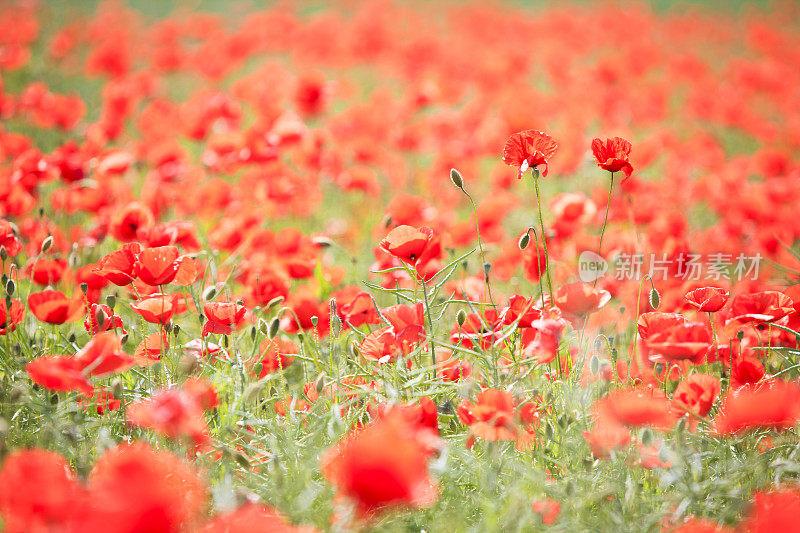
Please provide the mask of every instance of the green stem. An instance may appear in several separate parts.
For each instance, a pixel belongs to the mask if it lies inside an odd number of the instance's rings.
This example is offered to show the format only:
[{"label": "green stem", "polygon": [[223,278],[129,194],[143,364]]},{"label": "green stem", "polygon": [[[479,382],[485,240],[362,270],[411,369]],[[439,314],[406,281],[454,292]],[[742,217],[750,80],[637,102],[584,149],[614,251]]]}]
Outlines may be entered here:
[{"label": "green stem", "polygon": [[[611,173],[610,185],[608,193],[607,203],[605,212],[604,221],[602,226],[600,235],[597,255],[600,257],[601,256],[602,244],[604,234],[607,224],[614,181],[614,172]],[[596,287],[597,282],[599,278],[595,278],[594,282],[593,287]]]},{"label": "green stem", "polygon": [[[548,286],[551,298],[550,305],[553,305],[552,299],[553,293],[552,283],[550,273],[550,269],[548,252],[544,225],[541,204],[540,192],[538,182],[538,172],[534,169],[533,173],[535,187],[540,225],[542,235],[541,239],[543,244],[546,266],[546,270],[548,282]],[[538,254],[538,248],[537,250],[537,256]]]}]

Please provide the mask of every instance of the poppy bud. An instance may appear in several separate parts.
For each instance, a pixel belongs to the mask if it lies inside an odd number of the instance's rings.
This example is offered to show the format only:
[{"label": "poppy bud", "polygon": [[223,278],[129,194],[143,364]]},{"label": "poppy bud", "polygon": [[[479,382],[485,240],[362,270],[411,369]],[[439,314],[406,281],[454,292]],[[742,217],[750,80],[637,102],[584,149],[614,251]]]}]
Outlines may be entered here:
[{"label": "poppy bud", "polygon": [[681,418],[678,422],[676,426],[676,432],[679,434],[685,432],[686,426],[686,418]]},{"label": "poppy bud", "polygon": [[316,381],[315,384],[315,389],[318,394],[322,393],[323,390],[326,384],[326,377],[325,373],[322,373]]},{"label": "poppy bud", "polygon": [[113,311],[115,307],[116,301],[116,296],[114,295],[108,295],[106,298],[106,305]]},{"label": "poppy bud", "polygon": [[12,296],[14,293],[16,288],[15,283],[13,279],[8,279],[8,280],[6,284],[6,291],[9,296]]},{"label": "poppy bud", "polygon": [[179,365],[179,371],[184,375],[190,375],[194,373],[200,369],[200,364],[197,358],[193,356],[185,356],[180,360]]},{"label": "poppy bud", "polygon": [[124,388],[122,382],[120,378],[116,378],[112,381],[111,388],[111,392],[114,397],[118,399],[121,398],[124,393]]},{"label": "poppy bud", "polygon": [[268,327],[267,323],[263,319],[259,319],[258,325],[258,329],[260,333],[266,335],[268,331]]},{"label": "poppy bud", "polygon": [[6,309],[8,309],[10,310],[12,306],[12,299],[10,295],[7,295],[5,298]]},{"label": "poppy bud", "polygon": [[1,258],[4,262],[8,257],[8,254],[6,249],[5,246],[0,246],[0,260]]},{"label": "poppy bud", "polygon": [[595,351],[600,352],[602,348],[602,339],[599,337],[595,339]]},{"label": "poppy bud", "polygon": [[210,286],[204,291],[203,295],[203,299],[207,301],[213,300],[217,293],[216,286]]},{"label": "poppy bud", "polygon": [[268,336],[270,340],[276,337],[280,329],[280,318],[276,317],[272,319],[269,325]]},{"label": "poppy bud", "polygon": [[225,349],[229,348],[229,336],[227,335],[223,335],[222,338],[223,342],[223,346]]},{"label": "poppy bud", "polygon": [[86,294],[88,291],[88,285],[86,282],[82,282],[80,286],[83,293]]},{"label": "poppy bud", "polygon": [[98,328],[96,329],[101,330],[102,330],[105,320],[105,314],[102,308],[98,307],[95,314],[95,317]]},{"label": "poppy bud", "polygon": [[164,324],[164,330],[167,334],[171,334],[173,329],[173,323],[170,321],[169,321]]},{"label": "poppy bud", "polygon": [[77,338],[75,334],[73,333],[71,333],[68,338],[68,342],[73,343],[75,342]]},{"label": "poppy bud", "polygon": [[659,305],[660,305],[661,299],[659,292],[654,288],[652,288],[649,294],[649,302],[652,309],[654,310],[658,309]]},{"label": "poppy bud", "polygon": [[459,326],[463,326],[466,320],[467,316],[466,312],[462,309],[461,309],[457,312],[456,316],[456,320]]},{"label": "poppy bud", "polygon": [[331,333],[334,338],[339,336],[341,330],[342,324],[341,320],[338,315],[333,315],[331,319]]},{"label": "poppy bud", "polygon": [[642,444],[646,446],[650,446],[653,441],[653,435],[652,431],[648,428],[647,429],[646,427],[642,433],[641,440]]},{"label": "poppy bud", "polygon": [[51,247],[53,243],[53,238],[52,236],[48,236],[42,243],[41,248],[41,252],[43,253],[48,251]]},{"label": "poppy bud", "polygon": [[251,340],[255,340],[255,338],[257,334],[257,329],[255,326],[251,326],[250,329],[249,333]]},{"label": "poppy bud", "polygon": [[741,330],[737,332],[737,339],[741,342],[744,336],[744,332]]},{"label": "poppy bud", "polygon": [[120,341],[122,345],[125,345],[128,341],[128,334],[124,334],[121,338]]},{"label": "poppy bud", "polygon": [[491,263],[487,263],[484,263],[483,268],[484,273],[487,277],[492,267]]},{"label": "poppy bud", "polygon": [[463,190],[463,179],[459,171],[455,168],[451,168],[450,173],[450,178],[454,185],[458,188]]},{"label": "poppy bud", "polygon": [[317,316],[312,316],[310,320],[311,320],[312,325],[316,328],[318,324],[318,320],[319,320]]},{"label": "poppy bud", "polygon": [[267,311],[271,309],[279,304],[284,301],[284,297],[282,296],[277,296],[268,302],[266,309]]},{"label": "poppy bud", "polygon": [[595,375],[599,373],[600,367],[600,362],[598,357],[597,356],[593,356],[590,361],[590,371]]},{"label": "poppy bud", "polygon": [[520,238],[518,242],[518,246],[520,250],[525,250],[528,246],[530,242],[530,237],[529,233],[525,232]]},{"label": "poppy bud", "polygon": [[237,463],[242,467],[246,469],[250,469],[250,464],[247,458],[240,452],[236,452],[235,454],[234,452],[234,457]]}]

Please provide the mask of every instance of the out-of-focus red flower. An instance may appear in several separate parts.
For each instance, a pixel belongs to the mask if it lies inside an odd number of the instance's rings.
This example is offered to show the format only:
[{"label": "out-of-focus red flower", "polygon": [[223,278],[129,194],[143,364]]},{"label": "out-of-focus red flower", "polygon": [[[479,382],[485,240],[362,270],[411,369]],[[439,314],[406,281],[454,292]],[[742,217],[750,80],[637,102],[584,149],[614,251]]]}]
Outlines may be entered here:
[{"label": "out-of-focus red flower", "polygon": [[712,333],[706,324],[695,322],[680,322],[658,332],[648,332],[648,336],[644,340],[651,361],[664,363],[676,360],[689,360],[696,364],[702,363],[712,344]]},{"label": "out-of-focus red flower", "polygon": [[516,440],[518,430],[515,419],[515,403],[513,397],[509,392],[496,389],[486,389],[479,393],[475,403],[464,400],[458,405],[458,416],[462,423],[470,427],[470,433],[472,437],[478,437],[488,441],[505,440]]},{"label": "out-of-focus red flower", "polygon": [[233,303],[208,303],[204,305],[204,313],[206,320],[202,329],[202,335],[205,336],[210,333],[227,335],[231,334],[234,328],[239,326],[244,318],[247,310],[244,306]]},{"label": "out-of-focus red flower", "polygon": [[693,517],[675,529],[668,530],[672,533],[734,533],[733,529],[716,523],[716,522],[703,518]]},{"label": "out-of-focus red flower", "polygon": [[575,282],[563,285],[557,289],[554,302],[562,312],[565,319],[569,320],[574,324],[602,308],[610,301],[611,297],[610,293],[606,290],[593,287],[589,284],[581,282]]},{"label": "out-of-focus red flower", "polygon": [[49,451],[33,449],[14,451],[4,459],[0,473],[0,513],[2,517],[5,533],[24,533],[54,531],[62,531],[61,527],[78,517],[85,493],[73,475],[67,462],[60,455]]},{"label": "out-of-focus red flower", "polygon": [[557,520],[561,510],[559,502],[551,498],[542,499],[533,501],[531,505],[533,512],[539,514],[543,525],[551,525]]},{"label": "out-of-focus red flower", "polygon": [[724,289],[713,287],[702,287],[689,292],[685,295],[685,299],[693,306],[697,308],[699,312],[717,312],[727,303],[730,292]]},{"label": "out-of-focus red flower", "polygon": [[793,382],[775,380],[753,388],[747,387],[728,391],[723,398],[719,412],[714,421],[714,427],[717,434],[722,435],[730,435],[743,433],[753,429],[774,429],[779,430],[793,428],[800,420],[800,385]]},{"label": "out-of-focus red flower", "polygon": [[168,338],[165,332],[156,332],[149,335],[139,344],[134,353],[134,357],[140,366],[149,366],[154,364],[161,359],[161,355],[169,349],[169,343]]},{"label": "out-of-focus red flower", "polygon": [[199,533],[251,533],[258,532],[281,533],[317,533],[316,529],[309,526],[293,526],[278,512],[263,505],[247,503],[233,511],[219,514],[204,525]]},{"label": "out-of-focus red flower", "polygon": [[32,281],[42,286],[53,285],[59,282],[62,278],[67,268],[67,261],[63,259],[59,259],[37,258],[28,264],[25,270]]},{"label": "out-of-focus red flower", "polygon": [[535,169],[543,164],[542,176],[546,177],[548,173],[548,161],[555,153],[558,145],[550,136],[540,131],[531,129],[512,134],[505,143],[502,158],[503,162],[510,166],[518,168],[518,178],[521,179],[523,175],[529,168]]},{"label": "out-of-focus red flower", "polygon": [[765,368],[762,362],[751,353],[746,352],[738,357],[734,358],[733,365],[731,371],[731,385],[736,388],[748,385],[755,385],[765,377]]},{"label": "out-of-focus red flower", "polygon": [[[689,376],[678,385],[673,395],[672,401],[674,406],[683,411],[702,417],[706,417],[710,411],[715,401],[721,390],[719,379],[712,375],[700,373],[694,373]],[[690,422],[692,426],[696,425],[697,419],[690,416]]]},{"label": "out-of-focus red flower", "polygon": [[267,375],[280,370],[284,370],[294,361],[294,356],[299,352],[299,348],[293,341],[277,337],[271,340],[263,340],[259,348],[260,355],[257,355],[251,362],[254,369],[257,364],[261,363],[261,370],[256,374],[259,379],[266,377]]},{"label": "out-of-focus red flower", "polygon": [[593,140],[591,146],[593,154],[599,167],[613,173],[621,171],[625,173],[625,179],[629,178],[634,170],[629,160],[629,158],[632,146],[630,142],[620,137],[615,137],[604,140],[597,138]]},{"label": "out-of-focus red flower", "polygon": [[645,426],[666,431],[673,427],[678,417],[665,396],[656,390],[648,389],[618,389],[596,402],[593,407],[593,413],[598,420],[611,422],[628,427],[641,427]]},{"label": "out-of-focus red flower", "polygon": [[340,306],[338,310],[343,322],[352,326],[357,327],[366,324],[375,324],[379,323],[379,316],[377,310],[370,294],[365,292],[359,292],[347,303]]},{"label": "out-of-focus red flower", "polygon": [[155,219],[151,210],[145,204],[138,202],[132,202],[118,211],[112,220],[109,229],[112,236],[119,241],[125,243],[131,242],[137,239],[139,231],[147,229],[153,226]]},{"label": "out-of-focus red flower", "polygon": [[14,233],[13,228],[10,222],[4,219],[0,219],[0,246],[5,247],[6,251],[10,257],[16,256],[22,249],[22,245]]},{"label": "out-of-focus red flower", "polygon": [[47,290],[37,293],[31,293],[28,298],[28,306],[32,314],[40,321],[52,324],[60,324],[74,322],[83,317],[84,311],[84,302],[78,298],[68,298],[63,292],[55,290]]},{"label": "out-of-focus red flower", "polygon": [[322,474],[335,486],[339,495],[354,502],[361,515],[371,515],[384,510],[411,506],[424,507],[432,504],[438,496],[438,491],[428,472],[427,465],[430,447],[417,428],[398,412],[382,418],[345,438],[336,446],[327,451],[321,461]]},{"label": "out-of-focus red flower", "polygon": [[135,362],[134,358],[123,351],[119,337],[113,333],[99,333],[94,337],[80,350],[76,353],[75,358],[82,366],[83,372],[88,375],[102,377],[110,374],[122,372],[134,366]]},{"label": "out-of-focus red flower", "polygon": [[93,387],[83,372],[84,365],[74,357],[66,356],[47,356],[35,359],[26,365],[26,370],[33,382],[47,389],[57,391],[78,391],[87,396],[92,395]]},{"label": "out-of-focus red flower", "polygon": [[763,533],[792,532],[798,530],[797,510],[800,506],[800,489],[796,486],[788,486],[780,488],[755,493],[750,508],[740,524],[740,531],[746,531],[750,533]]},{"label": "out-of-focus red flower", "polygon": [[14,299],[10,299],[10,308],[6,300],[0,301],[0,335],[4,335],[15,330],[17,325],[21,322],[25,314],[25,308],[21,301]]},{"label": "out-of-focus red flower", "polygon": [[145,399],[137,401],[127,407],[127,420],[131,425],[151,429],[169,438],[176,439],[184,436],[196,443],[205,443],[209,441],[208,429],[203,414],[203,407],[198,398],[181,389],[173,388],[160,391]]}]

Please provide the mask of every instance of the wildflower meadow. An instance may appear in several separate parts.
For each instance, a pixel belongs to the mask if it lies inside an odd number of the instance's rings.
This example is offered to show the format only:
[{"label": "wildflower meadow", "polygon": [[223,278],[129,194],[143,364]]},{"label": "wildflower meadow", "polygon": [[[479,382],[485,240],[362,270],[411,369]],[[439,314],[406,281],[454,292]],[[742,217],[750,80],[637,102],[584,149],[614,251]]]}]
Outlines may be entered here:
[{"label": "wildflower meadow", "polygon": [[800,531],[800,72],[800,4],[793,2],[420,1],[2,0],[0,12],[0,530],[7,533],[532,532],[778,533]]}]

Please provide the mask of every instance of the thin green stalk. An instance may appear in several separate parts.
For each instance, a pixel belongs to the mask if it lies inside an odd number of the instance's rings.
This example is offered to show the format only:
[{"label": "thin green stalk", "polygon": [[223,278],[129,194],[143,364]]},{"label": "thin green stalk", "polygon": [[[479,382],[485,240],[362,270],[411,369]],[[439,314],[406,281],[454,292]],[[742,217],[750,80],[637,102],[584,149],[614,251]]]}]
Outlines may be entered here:
[{"label": "thin green stalk", "polygon": [[[548,286],[551,297],[550,305],[552,306],[552,299],[553,291],[551,278],[548,252],[544,225],[541,204],[541,199],[538,181],[538,172],[534,169],[532,173],[533,175],[535,188],[537,199],[537,204],[541,230],[542,234],[542,240],[544,251],[546,266],[546,270],[548,282]],[[537,253],[538,255],[538,248]]]},{"label": "thin green stalk", "polygon": [[[612,171],[611,176],[610,183],[603,225],[602,226],[600,235],[597,255],[601,258],[602,243],[605,230],[607,224],[614,181],[614,174]],[[597,282],[599,278],[597,276],[594,281],[593,287],[596,287]]]}]

